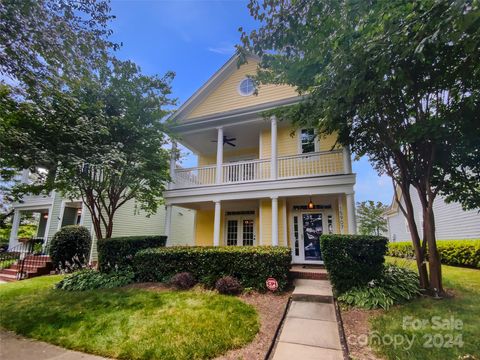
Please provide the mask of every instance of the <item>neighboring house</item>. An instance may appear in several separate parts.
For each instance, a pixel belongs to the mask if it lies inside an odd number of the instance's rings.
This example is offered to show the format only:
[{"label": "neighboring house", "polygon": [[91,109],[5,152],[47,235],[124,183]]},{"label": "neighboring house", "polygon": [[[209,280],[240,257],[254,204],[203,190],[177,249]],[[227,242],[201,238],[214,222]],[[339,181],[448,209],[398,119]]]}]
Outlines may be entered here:
[{"label": "neighboring house", "polygon": [[[480,214],[478,210],[474,210],[464,211],[459,203],[446,203],[442,197],[438,196],[434,202],[433,208],[435,220],[436,236],[437,240],[459,239],[480,239]],[[394,198],[390,207],[385,213],[387,221],[389,238],[390,242],[410,241],[411,239],[409,227],[406,219]],[[419,197],[416,190],[412,188],[411,192],[416,224],[421,237],[423,233],[423,228],[422,209]],[[404,204],[404,200],[401,191],[397,191],[397,196],[399,196],[401,203]]]},{"label": "neighboring house", "polygon": [[238,67],[235,55],[205,83],[173,116],[175,123],[174,129],[179,135],[179,142],[198,156],[198,166],[193,168],[180,168],[172,158],[171,165],[172,183],[164,195],[167,206],[167,234],[175,232],[170,224],[174,217],[172,205],[196,210],[194,241],[195,245],[226,246],[278,245],[292,247],[293,263],[322,263],[319,236],[323,233],[354,233],[356,228],[354,192],[355,176],[352,172],[350,151],[336,146],[336,136],[316,137],[313,129],[294,129],[291,121],[281,121],[272,116],[267,119],[262,112],[284,105],[290,105],[299,102],[301,98],[293,88],[288,86],[264,85],[257,87],[247,75],[255,75],[258,59],[249,56],[247,64]]},{"label": "neighboring house", "polygon": [[[63,198],[58,192],[53,192],[47,196],[25,196],[20,203],[13,203],[14,215],[8,249],[13,250],[19,243],[17,234],[22,214],[26,212],[40,213],[36,237],[44,239],[44,243],[48,242],[61,227],[68,225],[81,225],[90,230],[93,239],[90,260],[97,261],[97,244],[89,211],[80,200],[73,201]],[[165,206],[160,206],[156,214],[147,217],[145,213],[136,209],[135,201],[131,200],[117,210],[114,219],[113,237],[122,236],[151,235],[165,235]],[[193,227],[195,214],[193,210],[175,207],[172,211],[171,218],[171,237],[168,241],[177,244],[189,245],[193,243]],[[28,181],[28,175],[24,175],[24,181]]]}]

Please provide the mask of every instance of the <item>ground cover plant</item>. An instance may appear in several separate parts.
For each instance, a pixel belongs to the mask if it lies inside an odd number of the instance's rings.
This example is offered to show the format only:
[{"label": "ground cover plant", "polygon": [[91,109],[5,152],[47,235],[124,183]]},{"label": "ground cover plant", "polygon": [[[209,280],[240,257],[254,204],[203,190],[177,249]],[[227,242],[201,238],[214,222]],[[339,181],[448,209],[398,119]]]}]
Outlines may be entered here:
[{"label": "ground cover plant", "polygon": [[[420,297],[408,303],[393,307],[377,316],[371,318],[371,332],[382,337],[386,335],[397,335],[414,340],[409,348],[405,343],[400,347],[395,348],[392,344],[388,345],[384,342],[377,342],[372,344],[373,348],[383,357],[389,360],[400,360],[421,359],[425,360],[448,359],[463,359],[463,356],[480,354],[480,344],[478,340],[480,333],[480,270],[448,266],[442,266],[446,289],[453,296],[439,300],[427,297]],[[432,329],[432,320],[435,316],[451,325],[453,321],[461,321],[459,328]],[[387,261],[411,269],[416,269],[415,262],[410,260],[387,258]],[[428,321],[428,325],[420,328],[415,328],[409,325],[415,319]]]},{"label": "ground cover plant", "polygon": [[239,348],[252,341],[259,329],[259,323],[257,313],[253,307],[234,297],[220,295],[211,291],[171,291],[157,292],[138,289],[108,289],[78,292],[74,291],[69,292],[54,289],[54,284],[61,280],[62,276],[46,276],[9,284],[5,284],[0,287],[0,326],[22,335],[52,343],[63,347],[114,358],[127,359],[206,359],[218,356],[230,349]]}]

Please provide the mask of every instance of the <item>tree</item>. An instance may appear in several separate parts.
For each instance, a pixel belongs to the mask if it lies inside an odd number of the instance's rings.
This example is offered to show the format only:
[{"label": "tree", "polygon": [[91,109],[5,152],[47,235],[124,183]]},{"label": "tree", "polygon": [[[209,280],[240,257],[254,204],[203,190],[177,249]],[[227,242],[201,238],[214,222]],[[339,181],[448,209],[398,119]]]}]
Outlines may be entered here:
[{"label": "tree", "polygon": [[119,46],[107,40],[111,34],[108,24],[112,17],[108,1],[84,0],[1,0],[0,5],[0,16],[2,20],[0,24],[0,74],[10,79],[10,86],[20,89],[37,88],[56,81],[61,81],[62,77],[78,76],[86,69],[94,67],[96,63],[105,59],[108,49],[115,49]]},{"label": "tree", "polygon": [[[254,18],[262,23],[260,30],[242,34],[243,48],[239,49],[240,55],[247,51],[256,52],[262,59],[256,80],[260,82],[283,83],[296,86],[299,92],[308,94],[305,101],[293,107],[277,110],[277,115],[292,118],[300,125],[316,126],[321,133],[338,133],[338,142],[345,146],[350,146],[356,156],[367,156],[379,174],[387,173],[392,179],[394,186],[402,191],[404,202],[397,201],[409,224],[422,288],[429,289],[431,293],[443,293],[440,258],[436,245],[433,203],[439,193],[455,196],[467,188],[467,192],[478,194],[478,188],[466,184],[478,184],[478,166],[472,166],[480,157],[480,62],[480,11],[478,1],[440,1],[428,0],[419,2],[382,0],[354,2],[346,1],[265,1],[261,4],[254,0],[248,5]],[[412,187],[419,194],[423,215],[423,241],[417,231],[410,191]],[[427,273],[425,256],[427,244],[429,255]]]},{"label": "tree", "polygon": [[168,73],[163,77],[143,75],[138,67],[132,62],[115,60],[86,77],[69,81],[67,88],[59,90],[54,88],[50,92],[50,107],[37,107],[35,103],[4,102],[8,105],[0,110],[1,128],[0,145],[4,154],[2,167],[9,169],[29,168],[35,170],[39,168],[49,169],[47,175],[38,177],[30,184],[23,184],[13,187],[18,198],[27,193],[37,193],[55,190],[70,198],[81,198],[91,215],[97,238],[112,237],[114,214],[126,201],[135,200],[140,208],[149,213],[156,212],[165,184],[169,179],[169,151],[165,149],[166,140],[166,125],[161,121],[169,112],[164,108],[173,105],[174,101],[170,99],[170,83],[174,73]]},{"label": "tree", "polygon": [[366,235],[380,235],[387,231],[387,224],[386,220],[382,214],[387,210],[387,206],[380,202],[375,203],[375,202],[370,200],[357,203],[357,219],[359,223],[359,233]]}]

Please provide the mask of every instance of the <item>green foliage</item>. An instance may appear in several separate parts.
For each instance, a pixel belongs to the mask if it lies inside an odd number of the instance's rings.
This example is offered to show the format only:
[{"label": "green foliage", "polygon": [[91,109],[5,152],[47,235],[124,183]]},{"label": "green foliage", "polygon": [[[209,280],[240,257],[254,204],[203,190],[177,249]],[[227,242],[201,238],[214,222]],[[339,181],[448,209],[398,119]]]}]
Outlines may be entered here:
[{"label": "green foliage", "polygon": [[81,291],[105,288],[115,288],[127,285],[134,281],[134,273],[130,270],[121,270],[108,273],[104,273],[91,269],[85,269],[73,273],[73,274],[68,275],[55,285],[56,289],[71,291]]},{"label": "green foliage", "polygon": [[37,88],[48,82],[58,81],[63,75],[78,76],[86,67],[93,66],[99,58],[104,57],[109,49],[119,47],[108,41],[111,31],[106,27],[113,16],[109,14],[110,10],[108,1],[68,0],[60,2],[55,0],[24,0],[20,1],[10,0],[0,2],[0,12],[2,19],[0,26],[0,42],[2,49],[0,56],[0,73],[16,80],[15,85],[24,88]]},{"label": "green foliage", "polygon": [[97,244],[98,252],[98,262],[100,271],[107,272],[114,269],[118,269],[122,270],[131,267],[134,256],[139,250],[150,248],[163,247],[166,243],[166,236],[162,236],[142,236],[120,237],[99,240]]},{"label": "green foliage", "polygon": [[357,203],[357,207],[356,211],[358,224],[359,225],[358,229],[361,234],[366,235],[380,235],[387,231],[387,222],[383,215],[383,213],[387,210],[387,206],[380,202],[375,203],[375,202],[370,200]]},{"label": "green foliage", "polygon": [[320,238],[321,247],[325,265],[329,273],[330,279],[336,291],[341,294],[355,287],[363,286],[367,285],[370,281],[380,278],[383,272],[384,257],[387,250],[387,238],[379,236],[357,235],[322,235]]},{"label": "green foliage", "polygon": [[278,281],[280,290],[285,290],[288,284],[288,276],[291,263],[291,253],[289,248],[279,247],[170,247],[166,248],[149,249],[138,252],[133,259],[136,278],[140,281],[166,281],[179,272],[190,272],[202,283],[212,288],[216,281],[223,276],[232,276],[238,279],[244,287],[249,287],[259,290],[266,290],[265,280],[269,277],[274,277]]},{"label": "green foliage", "polygon": [[50,242],[49,253],[55,268],[68,271],[84,266],[87,263],[91,244],[91,236],[88,230],[84,227],[75,225],[65,226],[56,233]]},{"label": "green foliage", "polygon": [[[437,241],[437,247],[441,257],[441,262],[447,265],[473,267],[474,268],[480,268],[480,239],[474,239],[472,240],[445,240]],[[411,242],[397,242],[395,243],[389,243],[388,248],[388,256],[414,259],[414,251]],[[427,259],[428,257],[428,248],[427,250]]]},{"label": "green foliage", "polygon": [[403,303],[412,300],[420,294],[418,285],[419,281],[418,276],[414,271],[393,265],[387,265],[379,279],[373,280],[367,285],[359,287],[355,287],[340,295],[338,299],[344,303],[350,306],[368,309],[382,308],[387,310],[393,305]]}]

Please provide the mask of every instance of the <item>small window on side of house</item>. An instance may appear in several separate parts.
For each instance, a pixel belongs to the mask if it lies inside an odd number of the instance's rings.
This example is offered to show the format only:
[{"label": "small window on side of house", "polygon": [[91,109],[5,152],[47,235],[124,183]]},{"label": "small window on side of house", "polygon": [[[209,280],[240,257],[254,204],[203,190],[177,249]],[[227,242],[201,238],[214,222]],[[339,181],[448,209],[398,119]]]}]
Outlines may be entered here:
[{"label": "small window on side of house", "polygon": [[301,153],[305,154],[306,153],[316,152],[315,145],[315,141],[316,141],[314,129],[302,129],[300,135],[300,137]]}]

